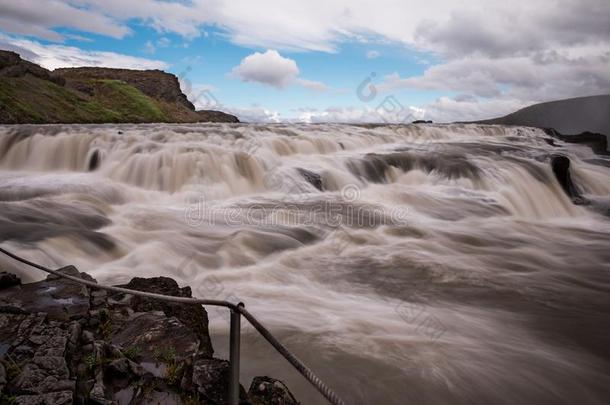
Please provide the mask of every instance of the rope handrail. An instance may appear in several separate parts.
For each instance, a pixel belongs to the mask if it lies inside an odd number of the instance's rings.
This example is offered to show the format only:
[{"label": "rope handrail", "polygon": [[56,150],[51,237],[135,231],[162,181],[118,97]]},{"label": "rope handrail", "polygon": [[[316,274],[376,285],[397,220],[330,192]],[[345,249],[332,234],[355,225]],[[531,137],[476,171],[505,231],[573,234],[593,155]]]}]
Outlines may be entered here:
[{"label": "rope handrail", "polygon": [[[190,304],[217,306],[229,308],[232,314],[243,315],[254,328],[302,375],[333,405],[345,405],[344,401],[310,369],[275,338],[268,329],[263,326],[250,312],[245,309],[245,305],[241,302],[237,304],[222,300],[203,299],[184,297],[178,297],[129,289],[121,287],[108,286],[63,273],[57,270],[53,270],[18,256],[0,246],[0,252],[15,260],[53,275],[63,278],[94,288],[109,291],[140,296],[158,300]],[[233,359],[234,347],[231,348],[231,362],[235,360],[239,365],[239,342],[236,342],[237,358]],[[234,345],[233,317],[231,324],[231,345]],[[230,392],[239,391],[239,380],[236,386],[230,388]],[[237,364],[237,379],[239,376],[239,368]],[[239,340],[239,330],[235,337]],[[239,329],[239,320],[237,320],[237,328]],[[240,398],[232,398],[238,401]]]}]

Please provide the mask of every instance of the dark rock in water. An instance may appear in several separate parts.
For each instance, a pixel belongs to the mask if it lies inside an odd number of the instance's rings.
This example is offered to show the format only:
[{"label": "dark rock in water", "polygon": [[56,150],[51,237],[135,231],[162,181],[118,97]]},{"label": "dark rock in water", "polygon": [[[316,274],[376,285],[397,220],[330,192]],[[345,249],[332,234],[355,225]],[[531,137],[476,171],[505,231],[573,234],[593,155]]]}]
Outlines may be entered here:
[{"label": "dark rock in water", "polygon": [[248,395],[253,405],[269,404],[288,405],[298,405],[299,403],[284,384],[280,381],[266,376],[255,377],[252,382],[249,390]]},{"label": "dark rock in water", "polygon": [[551,138],[544,138],[544,141],[551,146],[556,147],[558,147],[559,146],[555,144],[555,140]]},{"label": "dark rock in water", "polygon": [[[45,280],[29,284],[8,286],[0,291],[0,376],[0,402],[12,397],[15,404],[49,404],[120,403],[143,404],[148,403],[181,404],[194,400],[200,403],[223,404],[228,402],[229,362],[212,357],[212,350],[207,325],[207,314],[201,306],[174,304],[140,298],[131,294],[112,294],[52,275]],[[190,287],[180,288],[174,280],[162,277],[147,279],[137,278],[130,281],[126,286],[133,289],[183,297],[191,297]],[[257,393],[255,402],[249,398],[241,386],[241,403],[273,404],[297,402],[264,402],[269,398],[281,398],[277,395],[262,397]],[[60,272],[91,281],[95,280],[69,265]],[[282,383],[287,393],[281,395],[292,397]]]},{"label": "dark rock in water", "polygon": [[0,289],[1,289],[18,285],[22,284],[21,283],[21,281],[19,277],[14,274],[6,272],[2,271],[4,272],[0,272]]},{"label": "dark rock in water", "polygon": [[566,194],[572,199],[575,204],[584,204],[585,202],[578,189],[572,181],[570,173],[570,161],[568,157],[561,155],[555,155],[550,162],[555,176]]},{"label": "dark rock in water", "polygon": [[363,159],[357,160],[353,160],[347,164],[348,169],[357,176],[376,183],[382,183],[387,181],[386,176],[386,172],[389,167],[394,167],[406,172],[417,169],[430,173],[433,172],[450,179],[460,178],[464,177],[477,180],[480,176],[480,169],[474,164],[464,155],[452,153],[430,153],[424,154],[407,151],[401,151],[387,154],[378,154],[374,153],[368,154]]},{"label": "dark rock in water", "polygon": [[313,186],[320,191],[323,191],[323,186],[322,177],[318,174],[314,172],[305,169],[299,168],[297,168],[298,172]]},{"label": "dark rock in water", "polygon": [[588,146],[592,149],[594,153],[602,155],[609,155],[610,153],[608,149],[608,139],[606,135],[597,133],[585,132],[578,135],[566,135],[560,134],[555,131],[555,136],[562,140],[566,142],[578,144],[583,144]]},{"label": "dark rock in water", "polygon": [[416,120],[411,123],[413,124],[431,124],[434,122],[431,120]]},{"label": "dark rock in water", "polygon": [[92,154],[89,161],[88,170],[91,171],[92,171],[98,168],[100,161],[99,151],[97,150],[95,150]]}]

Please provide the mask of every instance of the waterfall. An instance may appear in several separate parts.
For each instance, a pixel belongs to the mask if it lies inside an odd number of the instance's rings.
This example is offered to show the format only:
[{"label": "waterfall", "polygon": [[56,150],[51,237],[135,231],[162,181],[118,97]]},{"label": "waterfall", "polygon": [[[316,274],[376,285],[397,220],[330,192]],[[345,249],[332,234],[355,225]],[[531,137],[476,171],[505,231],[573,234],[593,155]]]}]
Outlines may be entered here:
[{"label": "waterfall", "polygon": [[[73,264],[105,283],[119,284],[133,277],[169,276],[193,288],[194,296],[243,301],[314,368],[330,370],[322,374],[351,402],[363,402],[362,394],[350,389],[355,385],[367,387],[368,401],[391,404],[408,397],[423,403],[469,403],[476,394],[481,402],[501,403],[534,402],[549,398],[549,389],[566,403],[587,398],[588,403],[603,403],[610,396],[610,354],[607,328],[610,312],[610,228],[606,215],[610,206],[610,160],[583,146],[548,141],[546,133],[535,128],[453,124],[447,125],[366,126],[330,124],[156,125],[60,125],[0,126],[0,241],[27,258],[52,267]],[[245,332],[245,363],[253,362],[272,375],[282,375],[281,366]],[[571,178],[582,195],[582,202],[567,195],[550,165],[557,154],[569,158]],[[287,377],[288,384],[306,404],[312,395],[298,378]],[[216,335],[224,337],[227,322],[212,311],[211,326]],[[14,271],[14,265],[0,258],[0,267]],[[42,274],[24,273],[25,280],[40,278]]]}]

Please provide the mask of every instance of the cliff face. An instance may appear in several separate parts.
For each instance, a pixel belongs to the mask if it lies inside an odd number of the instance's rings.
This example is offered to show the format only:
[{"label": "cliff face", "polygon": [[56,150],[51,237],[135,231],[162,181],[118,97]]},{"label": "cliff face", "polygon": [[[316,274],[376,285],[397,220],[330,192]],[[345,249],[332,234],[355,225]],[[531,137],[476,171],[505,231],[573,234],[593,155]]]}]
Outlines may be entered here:
[{"label": "cliff face", "polygon": [[152,98],[182,105],[190,110],[195,111],[194,106],[181,91],[178,79],[175,75],[164,72],[160,70],[147,70],[143,71],[124,69],[103,68],[91,67],[80,67],[78,68],[63,68],[54,70],[53,74],[65,79],[67,86],[77,88],[85,86],[92,80],[120,80],[136,88],[143,93]]},{"label": "cliff face", "polygon": [[41,123],[80,123],[165,122],[187,123],[202,122],[240,122],[235,116],[217,111],[196,111],[193,105],[182,92],[176,76],[159,70],[140,71],[136,70],[103,68],[66,68],[49,71],[33,63],[23,60],[16,52],[0,51],[0,124]]}]

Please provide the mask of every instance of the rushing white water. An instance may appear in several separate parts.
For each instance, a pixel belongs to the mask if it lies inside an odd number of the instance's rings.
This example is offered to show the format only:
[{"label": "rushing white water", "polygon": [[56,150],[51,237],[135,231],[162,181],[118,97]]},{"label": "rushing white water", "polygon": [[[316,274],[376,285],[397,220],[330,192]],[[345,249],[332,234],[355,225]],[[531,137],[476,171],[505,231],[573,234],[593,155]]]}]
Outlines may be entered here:
[{"label": "rushing white water", "polygon": [[[167,275],[193,288],[194,296],[244,301],[250,310],[350,403],[377,404],[427,403],[432,404],[607,403],[610,391],[610,224],[604,215],[610,195],[610,163],[587,148],[552,141],[539,129],[471,125],[383,126],[316,125],[213,125],[182,125],[17,126],[0,128],[0,242],[28,258],[49,266],[73,264],[105,283],[119,284],[135,276]],[[252,331],[246,328],[242,379],[264,373],[284,379],[303,403],[322,403],[321,397]],[[573,181],[590,204],[575,205],[556,180],[549,161],[558,152],[571,158]],[[209,308],[218,354],[225,352],[227,313]],[[20,267],[30,281],[44,276]],[[0,257],[0,266],[16,270],[16,265]]]}]

